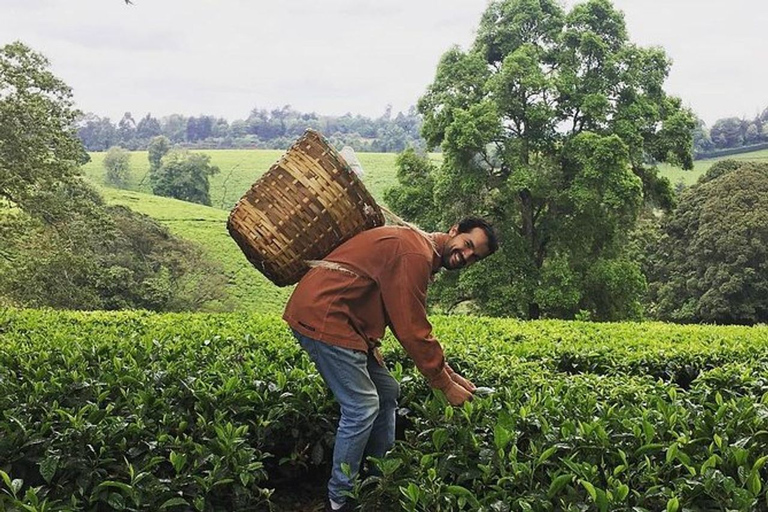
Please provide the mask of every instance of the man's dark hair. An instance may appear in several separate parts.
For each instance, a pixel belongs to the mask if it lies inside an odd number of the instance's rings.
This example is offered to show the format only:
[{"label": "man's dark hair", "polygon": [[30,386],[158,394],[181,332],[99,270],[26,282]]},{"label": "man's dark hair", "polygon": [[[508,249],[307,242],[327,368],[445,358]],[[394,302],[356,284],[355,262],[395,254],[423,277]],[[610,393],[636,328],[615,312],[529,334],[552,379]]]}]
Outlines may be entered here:
[{"label": "man's dark hair", "polygon": [[467,217],[458,222],[458,233],[467,233],[476,228],[482,228],[488,239],[489,255],[495,253],[498,248],[498,237],[492,225],[482,218],[474,217]]}]

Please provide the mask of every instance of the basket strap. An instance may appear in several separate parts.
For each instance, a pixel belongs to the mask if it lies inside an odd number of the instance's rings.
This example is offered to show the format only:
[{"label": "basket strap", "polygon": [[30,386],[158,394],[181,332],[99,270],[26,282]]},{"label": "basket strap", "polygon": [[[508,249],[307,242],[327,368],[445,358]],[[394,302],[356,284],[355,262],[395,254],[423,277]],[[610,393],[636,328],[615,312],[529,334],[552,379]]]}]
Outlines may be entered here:
[{"label": "basket strap", "polygon": [[305,260],[305,263],[311,268],[316,268],[321,267],[326,269],[340,271],[351,275],[355,277],[361,277],[360,275],[348,268],[338,263],[324,260]]},{"label": "basket strap", "polygon": [[[436,244],[432,236],[415,225],[404,220],[387,208],[380,205],[378,205],[387,220],[399,227],[410,229],[417,233],[429,242],[432,247],[435,254],[440,257]],[[326,269],[340,271],[356,277],[361,277],[360,275],[348,268],[338,263],[324,260],[305,260],[305,263],[311,268],[316,268],[320,267]]]},{"label": "basket strap", "polygon": [[429,242],[432,247],[435,254],[439,257],[440,256],[435,242],[432,236],[414,224],[408,222],[399,217],[399,216],[390,210],[383,206],[379,205],[379,207],[384,214],[385,219],[398,226],[408,228],[419,234]]}]

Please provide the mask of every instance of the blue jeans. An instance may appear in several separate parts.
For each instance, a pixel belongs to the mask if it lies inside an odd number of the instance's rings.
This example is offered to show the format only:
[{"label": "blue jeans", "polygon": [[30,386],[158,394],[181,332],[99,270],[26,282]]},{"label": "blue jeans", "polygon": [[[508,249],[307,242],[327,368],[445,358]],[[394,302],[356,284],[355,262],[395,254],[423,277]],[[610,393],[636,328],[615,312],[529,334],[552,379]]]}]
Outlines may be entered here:
[{"label": "blue jeans", "polygon": [[[395,437],[395,418],[400,385],[372,354],[331,345],[293,332],[295,336],[313,361],[320,374],[340,405],[341,416],[335,439],[331,477],[328,484],[329,498],[338,503],[347,502],[347,496],[343,493],[352,489],[352,482],[358,473],[364,457],[370,456],[381,458],[393,446]],[[352,471],[349,477],[344,474],[341,465],[347,463]]]}]

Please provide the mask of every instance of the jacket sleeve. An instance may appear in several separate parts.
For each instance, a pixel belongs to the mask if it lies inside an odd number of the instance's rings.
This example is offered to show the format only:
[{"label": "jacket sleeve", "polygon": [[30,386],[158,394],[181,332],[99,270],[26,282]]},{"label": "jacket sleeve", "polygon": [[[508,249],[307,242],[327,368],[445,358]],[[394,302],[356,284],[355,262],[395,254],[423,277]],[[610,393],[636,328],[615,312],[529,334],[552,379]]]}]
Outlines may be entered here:
[{"label": "jacket sleeve", "polygon": [[427,318],[426,309],[427,288],[431,273],[431,264],[420,254],[405,254],[396,257],[379,274],[378,279],[383,302],[393,333],[420,371],[428,380],[431,386],[440,389],[446,389],[452,382],[447,372],[442,348],[438,340],[433,337],[431,325]]}]

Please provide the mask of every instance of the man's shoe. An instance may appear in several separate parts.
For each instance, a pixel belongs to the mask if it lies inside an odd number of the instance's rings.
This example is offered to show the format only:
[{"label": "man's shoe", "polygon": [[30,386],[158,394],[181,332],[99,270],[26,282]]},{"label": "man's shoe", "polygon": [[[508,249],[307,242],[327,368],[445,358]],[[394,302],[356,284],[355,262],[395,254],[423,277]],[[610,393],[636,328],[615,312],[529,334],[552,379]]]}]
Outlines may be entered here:
[{"label": "man's shoe", "polygon": [[353,512],[353,505],[348,501],[343,504],[341,508],[337,509],[333,509],[331,505],[330,500],[326,497],[325,504],[325,512]]}]

